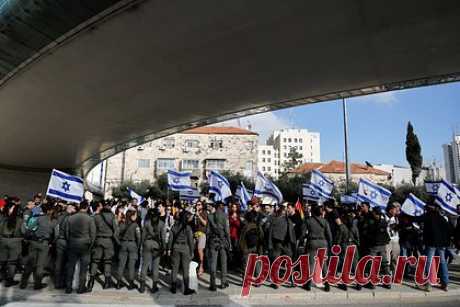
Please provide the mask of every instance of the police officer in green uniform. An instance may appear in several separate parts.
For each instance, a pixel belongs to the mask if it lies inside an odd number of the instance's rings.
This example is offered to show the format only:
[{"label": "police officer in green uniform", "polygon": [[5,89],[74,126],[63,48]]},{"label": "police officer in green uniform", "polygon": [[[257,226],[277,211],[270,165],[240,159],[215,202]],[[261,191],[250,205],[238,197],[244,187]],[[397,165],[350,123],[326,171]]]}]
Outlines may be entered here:
[{"label": "police officer in green uniform", "polygon": [[[322,216],[323,212],[323,207],[319,205],[312,206],[312,216],[307,218],[305,223],[305,227],[306,231],[307,241],[305,249],[309,258],[309,264],[310,270],[314,270],[315,258],[317,252],[319,248],[329,248],[332,241],[332,235],[329,224]],[[311,290],[311,281],[308,281],[305,285],[305,289],[308,291]],[[330,291],[330,286],[326,281],[323,288],[326,292]],[[326,270],[327,266],[325,263],[323,266],[323,276],[326,276]]]},{"label": "police officer in green uniform", "polygon": [[181,211],[177,211],[175,215],[175,222],[172,226],[168,243],[168,255],[171,256],[172,265],[171,276],[171,292],[176,294],[177,277],[179,270],[179,266],[181,266],[183,274],[184,291],[184,295],[189,295],[195,293],[195,291],[189,288],[189,267],[193,254],[194,249],[193,232],[191,227],[188,223],[188,219],[189,213],[183,210]]},{"label": "police officer in green uniform", "polygon": [[25,289],[27,285],[30,276],[33,272],[34,284],[34,289],[38,290],[43,289],[47,285],[42,283],[44,268],[48,260],[49,246],[54,234],[54,229],[55,225],[47,214],[50,204],[43,203],[39,207],[33,208],[38,210],[22,224],[22,231],[24,235],[24,239],[28,242],[29,251],[24,264],[24,270],[21,281],[20,286],[21,289]]},{"label": "police officer in green uniform", "polygon": [[153,282],[151,292],[155,293],[159,290],[157,284],[159,280],[159,268],[161,256],[164,250],[165,242],[165,229],[164,222],[160,220],[160,214],[158,209],[149,209],[144,224],[144,228],[142,232],[143,260],[140,278],[140,287],[139,292],[144,293],[145,291],[146,275],[150,264],[152,264],[153,278]]},{"label": "police officer in green uniform", "polygon": [[86,284],[86,280],[90,258],[90,254],[91,248],[94,243],[96,236],[96,227],[93,218],[88,215],[88,201],[82,201],[79,206],[79,211],[68,218],[67,224],[65,226],[65,235],[68,247],[68,260],[66,274],[66,293],[72,293],[72,284],[76,263],[80,261],[79,281],[77,293],[83,293],[87,292]]},{"label": "police officer in green uniform", "polygon": [[97,210],[94,219],[96,230],[96,240],[92,250],[92,255],[90,271],[90,278],[88,284],[88,290],[92,291],[94,285],[95,279],[99,265],[103,265],[104,277],[105,277],[103,289],[107,289],[112,287],[112,281],[111,277],[112,273],[112,260],[115,254],[114,243],[119,242],[119,230],[117,221],[109,206],[103,205],[100,201],[97,205]]},{"label": "police officer in green uniform", "polygon": [[125,268],[127,265],[128,274],[127,278],[128,284],[126,289],[131,290],[137,288],[134,283],[135,273],[135,265],[138,258],[138,252],[141,240],[141,233],[139,225],[137,223],[137,212],[131,208],[127,210],[125,222],[119,225],[120,239],[120,243],[119,258],[117,274],[118,279],[117,284],[117,289],[121,289],[124,284],[122,280],[123,278]]},{"label": "police officer in green uniform", "polygon": [[67,257],[67,242],[65,236],[65,230],[69,217],[76,212],[76,208],[74,204],[70,204],[66,206],[65,211],[60,214],[57,220],[57,224],[55,230],[56,261],[55,266],[55,289],[63,289],[65,286],[65,265]]},{"label": "police officer in green uniform", "polygon": [[0,218],[0,257],[1,273],[6,270],[5,287],[10,287],[19,283],[13,280],[16,272],[16,267],[21,254],[22,242],[22,231],[21,233],[22,219],[18,214],[19,205],[9,202],[3,209],[2,215]]},{"label": "police officer in green uniform", "polygon": [[229,286],[227,279],[227,254],[231,248],[231,244],[229,232],[229,225],[228,218],[219,203],[208,206],[209,210],[207,232],[208,243],[207,245],[210,258],[210,285],[209,289],[212,291],[216,291],[216,272],[218,259],[220,259],[221,269],[221,288],[223,289]]}]

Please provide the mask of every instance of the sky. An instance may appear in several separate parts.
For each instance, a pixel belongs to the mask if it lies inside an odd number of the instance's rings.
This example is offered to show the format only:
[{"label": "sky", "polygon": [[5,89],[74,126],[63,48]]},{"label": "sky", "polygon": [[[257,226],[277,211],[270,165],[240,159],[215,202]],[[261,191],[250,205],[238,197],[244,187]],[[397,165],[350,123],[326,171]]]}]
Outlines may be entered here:
[{"label": "sky", "polygon": [[[460,83],[449,83],[440,85],[388,92],[352,98],[347,99],[349,122],[349,149],[350,161],[361,163],[368,161],[373,164],[385,164],[408,165],[405,156],[405,141],[407,124],[410,120],[420,141],[425,165],[430,164],[435,160],[438,165],[443,165],[442,145],[451,141],[454,128],[460,133]],[[275,129],[290,128],[302,128],[321,133],[321,162],[344,159],[343,120],[342,105],[341,101],[330,101],[249,116],[240,119],[241,126],[245,127],[250,123],[253,130],[260,134],[259,139],[260,143],[265,143],[266,137]],[[225,123],[227,125],[237,125],[236,120]]]}]

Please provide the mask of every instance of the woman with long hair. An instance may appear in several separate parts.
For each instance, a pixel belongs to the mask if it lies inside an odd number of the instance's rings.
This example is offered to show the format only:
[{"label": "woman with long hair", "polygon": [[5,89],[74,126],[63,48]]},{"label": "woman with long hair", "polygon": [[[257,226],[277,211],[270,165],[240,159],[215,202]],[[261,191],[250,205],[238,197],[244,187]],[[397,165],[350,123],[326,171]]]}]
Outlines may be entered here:
[{"label": "woman with long hair", "polygon": [[0,256],[1,274],[6,270],[5,283],[5,287],[10,287],[19,283],[14,279],[17,263],[21,254],[22,240],[22,235],[21,231],[22,219],[18,214],[18,205],[10,201],[3,210],[0,222],[0,243],[1,251]]},{"label": "woman with long hair", "polygon": [[138,258],[138,251],[141,239],[141,232],[137,222],[137,212],[134,210],[128,210],[126,214],[126,218],[124,222],[120,224],[119,230],[120,232],[120,244],[118,268],[118,276],[117,289],[121,289],[124,284],[122,280],[123,278],[125,268],[127,267],[128,271],[127,281],[128,281],[127,289],[130,290],[137,288],[134,283],[135,273],[135,265]]}]

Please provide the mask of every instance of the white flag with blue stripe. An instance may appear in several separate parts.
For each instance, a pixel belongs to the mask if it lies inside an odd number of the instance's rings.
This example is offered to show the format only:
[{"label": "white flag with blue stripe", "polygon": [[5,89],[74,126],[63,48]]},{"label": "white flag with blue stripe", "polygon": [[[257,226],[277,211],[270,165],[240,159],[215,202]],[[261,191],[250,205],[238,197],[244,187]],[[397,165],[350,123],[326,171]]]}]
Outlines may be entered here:
[{"label": "white flag with blue stripe", "polygon": [[419,216],[423,215],[425,208],[425,203],[411,193],[410,193],[402,205],[401,210],[406,214],[412,216]]},{"label": "white flag with blue stripe", "polygon": [[177,172],[172,170],[168,170],[167,174],[168,180],[168,187],[173,191],[186,191],[194,188],[191,185],[191,173],[189,172]]},{"label": "white flag with blue stripe", "polygon": [[360,178],[359,183],[357,196],[359,201],[363,202],[367,202],[373,207],[386,207],[388,203],[391,193],[390,191],[369,180],[364,178]]},{"label": "white flag with blue stripe", "polygon": [[232,195],[230,187],[228,180],[217,171],[211,170],[208,176],[209,190],[210,192],[215,194],[214,200],[217,201],[223,201]]},{"label": "white flag with blue stripe", "polygon": [[142,196],[138,194],[132,189],[129,187],[127,187],[128,192],[130,196],[132,199],[136,199],[138,204],[142,204],[140,203],[144,202],[145,198]]},{"label": "white flag with blue stripe", "polygon": [[200,197],[200,195],[197,189],[192,189],[188,190],[184,190],[179,192],[179,194],[180,200],[184,200],[186,201],[193,202],[199,199]]},{"label": "white flag with blue stripe", "polygon": [[312,188],[310,184],[303,184],[302,187],[302,194],[304,199],[314,201],[319,201],[320,199],[320,197],[318,193],[315,189]]},{"label": "white flag with blue stripe", "polygon": [[425,181],[425,189],[427,193],[433,195],[437,195],[437,192],[439,188],[440,182],[441,181]]},{"label": "white flag with blue stripe", "polygon": [[332,192],[334,185],[333,181],[326,177],[324,174],[317,170],[312,170],[311,175],[310,186],[317,191],[320,196],[326,198],[330,198],[332,194]]},{"label": "white flag with blue stripe", "polygon": [[268,203],[273,204],[281,204],[283,200],[283,197],[281,192],[275,184],[264,176],[261,172],[258,171],[256,177],[256,182],[255,187],[254,196],[262,198],[263,203],[268,204]]},{"label": "white flag with blue stripe", "polygon": [[251,197],[245,186],[243,182],[242,181],[236,192],[236,195],[235,195],[240,201],[240,208],[242,211],[246,211],[248,208],[248,202],[251,201]]},{"label": "white flag with blue stripe", "polygon": [[444,180],[441,180],[437,193],[435,197],[436,201],[441,207],[445,211],[453,215],[457,215],[456,207],[460,204],[460,197],[457,193],[453,185]]},{"label": "white flag with blue stripe", "polygon": [[84,183],[83,179],[77,176],[70,175],[59,170],[53,169],[50,179],[46,194],[49,196],[57,198],[64,200],[68,202],[80,203],[83,199],[84,191]]}]

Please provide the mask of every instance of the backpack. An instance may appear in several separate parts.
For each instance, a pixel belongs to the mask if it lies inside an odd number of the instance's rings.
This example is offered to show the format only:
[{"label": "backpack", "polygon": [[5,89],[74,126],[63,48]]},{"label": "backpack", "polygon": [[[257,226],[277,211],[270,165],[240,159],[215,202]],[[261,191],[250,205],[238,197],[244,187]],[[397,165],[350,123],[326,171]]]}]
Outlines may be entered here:
[{"label": "backpack", "polygon": [[28,218],[25,224],[25,231],[24,238],[29,240],[33,240],[37,238],[36,233],[36,232],[38,228],[38,216],[33,216],[33,215],[29,217]]},{"label": "backpack", "polygon": [[255,227],[248,230],[245,235],[246,244],[248,248],[253,248],[257,246],[259,235],[257,227]]}]

